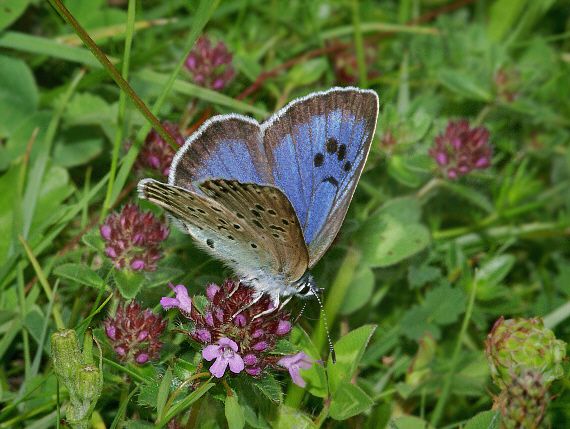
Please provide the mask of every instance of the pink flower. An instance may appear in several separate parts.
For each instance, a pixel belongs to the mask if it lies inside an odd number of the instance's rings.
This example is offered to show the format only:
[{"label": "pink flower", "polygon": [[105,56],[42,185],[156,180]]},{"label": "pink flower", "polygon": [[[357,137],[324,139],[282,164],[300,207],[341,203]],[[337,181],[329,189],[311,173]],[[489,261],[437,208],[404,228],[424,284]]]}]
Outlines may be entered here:
[{"label": "pink flower", "polygon": [[191,313],[192,306],[192,302],[188,294],[186,287],[182,285],[172,286],[170,283],[169,287],[175,292],[175,298],[167,297],[161,298],[160,303],[165,310],[173,308],[178,308],[182,311],[187,314]]},{"label": "pink flower", "polygon": [[303,352],[299,352],[299,353],[281,358],[277,363],[279,365],[287,369],[292,379],[295,384],[301,387],[305,387],[306,384],[300,374],[300,369],[309,369],[312,365],[314,361],[307,355]]},{"label": "pink flower", "polygon": [[139,364],[143,364],[151,360],[158,358],[162,344],[160,338],[167,324],[161,317],[156,315],[149,309],[143,309],[137,302],[133,301],[127,304],[122,304],[118,306],[115,316],[107,318],[104,322],[105,332],[115,352],[121,361],[135,362]]},{"label": "pink flower", "polygon": [[187,69],[192,75],[195,83],[201,86],[210,88],[219,91],[229,84],[235,75],[235,71],[232,65],[232,55],[228,50],[225,44],[219,41],[214,47],[207,37],[203,36],[198,39],[194,48],[187,57],[185,65]]},{"label": "pink flower", "polygon": [[202,352],[202,357],[208,361],[216,360],[210,368],[210,372],[216,377],[221,378],[224,374],[228,365],[232,373],[240,373],[245,367],[242,357],[237,353],[238,347],[236,343],[230,339],[225,337],[218,340],[217,344],[206,346]]},{"label": "pink flower", "polygon": [[158,260],[162,257],[159,245],[169,236],[169,231],[166,225],[161,222],[150,212],[143,212],[135,205],[130,203],[125,205],[119,213],[115,212],[109,215],[101,226],[100,231],[101,236],[105,242],[105,254],[113,261],[116,268],[121,269],[129,269],[135,271],[154,271]]},{"label": "pink flower", "polygon": [[[168,176],[170,166],[175,154],[175,149],[170,146],[153,128],[146,137],[139,154],[135,166],[139,169],[148,169],[156,171],[159,175]],[[181,133],[179,128],[176,124],[166,121],[162,122],[164,127],[180,148],[184,143],[184,138]]]},{"label": "pink flower", "polygon": [[449,121],[444,134],[443,133],[435,138],[434,146],[429,150],[429,155],[434,159],[442,173],[448,178],[453,180],[466,175],[474,169],[486,169],[491,165],[492,149],[489,143],[489,131],[483,127],[477,127],[471,128],[467,120]]}]

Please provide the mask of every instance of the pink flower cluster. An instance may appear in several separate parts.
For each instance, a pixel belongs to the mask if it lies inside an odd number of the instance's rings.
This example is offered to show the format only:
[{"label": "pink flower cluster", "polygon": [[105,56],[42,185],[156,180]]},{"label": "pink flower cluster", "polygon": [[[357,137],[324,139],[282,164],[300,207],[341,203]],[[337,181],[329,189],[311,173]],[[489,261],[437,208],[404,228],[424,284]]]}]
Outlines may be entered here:
[{"label": "pink flower cluster", "polygon": [[[163,176],[168,176],[171,163],[175,154],[175,150],[153,129],[149,133],[146,138],[136,161],[136,167],[140,169],[148,169],[153,170]],[[168,132],[180,147],[184,145],[184,139],[178,126],[173,123],[166,121],[162,124]]]},{"label": "pink flower cluster", "polygon": [[178,308],[185,317],[192,321],[193,329],[189,332],[189,336],[204,346],[201,356],[208,362],[214,361],[209,370],[217,378],[223,377],[227,369],[236,374],[244,372],[253,377],[260,377],[267,367],[280,367],[288,370],[294,382],[301,386],[306,385],[300,374],[300,369],[307,369],[314,363],[303,351],[288,357],[271,353],[279,339],[286,337],[291,330],[290,315],[279,308],[266,314],[262,313],[273,308],[268,296],[254,301],[254,289],[227,279],[222,286],[211,284],[207,288],[206,295],[208,303],[204,310],[200,311],[194,306],[184,285],[171,286],[176,296],[161,298],[161,304],[165,309]]},{"label": "pink flower cluster", "polygon": [[195,46],[186,59],[185,66],[192,75],[194,82],[198,85],[219,91],[228,85],[235,76],[235,71],[232,65],[232,55],[228,50],[225,44],[219,41],[214,47],[208,37],[202,36],[197,41]]},{"label": "pink flower cluster", "polygon": [[479,127],[471,128],[467,120],[456,120],[448,123],[445,133],[436,137],[434,145],[429,151],[429,155],[436,161],[443,175],[453,180],[466,175],[475,169],[486,169],[491,165],[492,149],[489,143],[489,133],[487,129],[483,127]]},{"label": "pink flower cluster", "polygon": [[115,316],[107,318],[104,322],[105,332],[120,360],[126,362],[134,362],[138,364],[143,364],[158,357],[162,344],[160,338],[166,326],[166,321],[159,316],[155,315],[150,309],[143,310],[137,302],[133,301],[127,304],[119,305],[116,312]]},{"label": "pink flower cluster", "polygon": [[168,237],[169,231],[166,225],[161,222],[150,212],[141,212],[135,204],[126,204],[119,213],[110,214],[100,227],[100,233],[105,242],[105,253],[114,263],[117,268],[122,269],[126,268],[136,271],[155,271],[156,263],[162,256],[160,249],[160,243]]}]

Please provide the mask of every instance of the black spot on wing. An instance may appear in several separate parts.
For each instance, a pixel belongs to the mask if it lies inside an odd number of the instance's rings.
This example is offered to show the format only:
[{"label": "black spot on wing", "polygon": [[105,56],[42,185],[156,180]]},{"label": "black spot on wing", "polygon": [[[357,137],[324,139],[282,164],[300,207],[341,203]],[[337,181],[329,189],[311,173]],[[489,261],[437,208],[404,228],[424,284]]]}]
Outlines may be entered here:
[{"label": "black spot on wing", "polygon": [[338,150],[337,157],[339,161],[341,161],[345,159],[346,155],[346,146],[345,144],[341,144]]},{"label": "black spot on wing", "polygon": [[314,161],[313,159],[314,165],[315,167],[319,167],[323,165],[324,161],[324,155],[321,153],[317,153],[314,157]]},{"label": "black spot on wing", "polygon": [[332,184],[333,186],[338,187],[339,183],[338,184],[338,180],[331,176],[328,176],[321,181],[324,182],[328,182]]},{"label": "black spot on wing", "polygon": [[212,239],[208,239],[207,238],[206,243],[209,247],[213,249],[214,247],[214,241]]},{"label": "black spot on wing", "polygon": [[332,137],[328,139],[326,143],[326,149],[329,154],[332,154],[336,152],[338,148],[338,144],[337,140],[333,137]]},{"label": "black spot on wing", "polygon": [[346,172],[350,171],[352,167],[352,163],[349,161],[348,161],[344,164],[343,169]]}]

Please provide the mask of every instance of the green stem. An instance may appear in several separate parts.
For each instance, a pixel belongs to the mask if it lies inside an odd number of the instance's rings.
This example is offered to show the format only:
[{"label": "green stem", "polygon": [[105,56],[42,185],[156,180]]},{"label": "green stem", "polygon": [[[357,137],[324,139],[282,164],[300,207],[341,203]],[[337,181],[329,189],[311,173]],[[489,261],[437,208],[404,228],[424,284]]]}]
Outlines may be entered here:
[{"label": "green stem", "polygon": [[548,329],[553,329],[570,316],[570,302],[567,302],[551,312],[544,317],[544,324]]},{"label": "green stem", "polygon": [[360,21],[359,0],[352,0],[352,18],[354,30],[354,41],[356,53],[360,85],[365,88],[368,86],[365,56],[361,25]]},{"label": "green stem", "polygon": [[457,340],[451,359],[450,367],[447,373],[442,390],[431,418],[431,424],[433,427],[437,427],[441,418],[442,414],[450,393],[451,386],[457,367],[460,354],[461,348],[472,314],[476,297],[477,285],[477,281],[472,281],[468,304],[459,334]]},{"label": "green stem", "polygon": [[421,200],[425,200],[427,197],[429,193],[442,184],[442,179],[438,178],[433,178],[427,182],[423,187],[418,190],[415,197]]},{"label": "green stem", "polygon": [[51,3],[60,14],[74,29],[76,33],[88,48],[107,71],[120,88],[125,92],[133,102],[137,108],[147,119],[161,136],[170,146],[176,150],[178,146],[172,137],[152,112],[148,108],[132,88],[128,82],[124,79],[102,51],[64,5],[61,0],[50,0]]},{"label": "green stem", "polygon": [[[118,162],[120,149],[123,138],[126,104],[126,93],[122,90],[119,95],[119,101],[117,117],[117,126],[114,138],[110,172],[106,196],[100,216],[100,221],[103,221],[111,206],[113,190]],[[127,82],[129,71],[131,49],[134,31],[136,4],[135,0],[129,0],[128,6],[125,43],[121,74],[123,79]]]}]

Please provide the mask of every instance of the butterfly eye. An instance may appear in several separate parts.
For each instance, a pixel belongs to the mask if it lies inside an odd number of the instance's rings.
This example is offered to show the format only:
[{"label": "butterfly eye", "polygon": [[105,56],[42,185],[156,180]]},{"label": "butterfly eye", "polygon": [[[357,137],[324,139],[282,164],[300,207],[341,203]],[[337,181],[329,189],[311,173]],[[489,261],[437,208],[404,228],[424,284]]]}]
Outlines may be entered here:
[{"label": "butterfly eye", "polygon": [[298,294],[303,296],[308,294],[311,290],[311,288],[309,284],[305,283],[301,288],[301,289],[298,290]]}]

